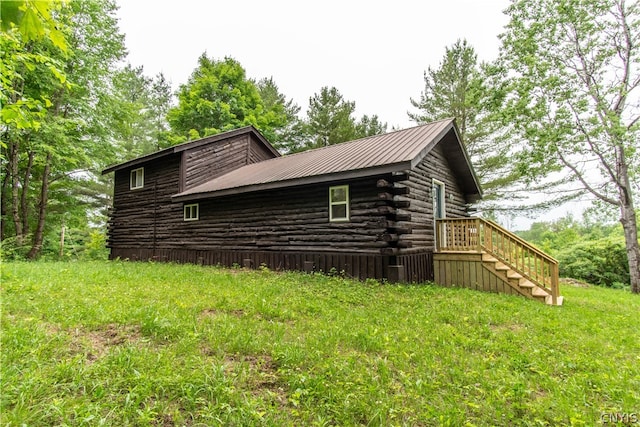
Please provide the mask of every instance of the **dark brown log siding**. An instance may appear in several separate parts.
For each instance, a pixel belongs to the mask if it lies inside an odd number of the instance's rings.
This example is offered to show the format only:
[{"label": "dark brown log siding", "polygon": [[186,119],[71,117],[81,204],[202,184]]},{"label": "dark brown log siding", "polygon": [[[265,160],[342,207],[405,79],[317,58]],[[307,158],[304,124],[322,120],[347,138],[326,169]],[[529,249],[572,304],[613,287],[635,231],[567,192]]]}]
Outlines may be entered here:
[{"label": "dark brown log siding", "polygon": [[185,151],[183,155],[183,166],[184,186],[181,190],[185,190],[206,182],[247,164],[248,160],[249,144],[249,138],[246,134],[242,136],[201,146]]},{"label": "dark brown log siding", "polygon": [[416,168],[408,173],[409,180],[397,182],[397,186],[405,186],[409,188],[409,194],[405,196],[396,196],[396,200],[410,200],[410,206],[405,209],[398,209],[398,214],[411,214],[411,220],[399,222],[399,227],[411,228],[411,233],[402,235],[400,241],[411,246],[407,249],[402,249],[401,253],[412,253],[427,250],[434,251],[434,218],[432,194],[432,180],[435,179],[445,184],[445,208],[447,217],[460,217],[467,216],[465,198],[446,158],[446,154],[443,149],[441,143],[434,148]]},{"label": "dark brown log siding", "polygon": [[177,193],[179,158],[175,157],[145,166],[145,187],[140,190],[129,190],[129,170],[117,171],[114,208],[109,224],[109,246],[113,248],[122,247],[145,247],[150,249],[245,250],[380,253],[380,249],[389,245],[384,239],[388,223],[384,214],[378,211],[379,202],[376,184],[377,178],[369,178],[350,182],[350,222],[329,222],[328,205],[328,189],[331,184],[322,184],[222,197],[199,202],[199,220],[185,222],[183,218],[183,204],[171,202],[170,196]]},{"label": "dark brown log siding", "polygon": [[[431,191],[433,178],[445,183],[447,217],[467,216],[464,197],[441,146],[436,146],[415,169],[402,176],[383,175],[349,181],[340,181],[228,196],[199,201],[199,221],[183,221],[183,203],[172,203],[171,196],[179,192],[181,161],[179,153],[145,164],[145,184],[142,190],[129,190],[129,169],[116,172],[114,207],[109,224],[109,244],[112,258],[153,259],[228,265],[250,259],[254,266],[264,262],[272,269],[301,269],[301,263],[312,262],[316,270],[327,271],[333,267],[355,277],[386,278],[386,268],[392,264],[405,265],[406,280],[419,282],[433,279],[433,256],[434,240],[433,207]],[[350,222],[329,222],[328,193],[329,186],[350,184]],[[243,143],[245,160],[252,162],[270,156],[247,139],[226,142],[229,157],[219,156],[225,169],[240,161]],[[193,152],[190,161],[205,162],[206,155],[203,151],[197,155]],[[216,175],[218,169],[210,168],[208,173]],[[191,183],[201,179],[191,174]]]},{"label": "dark brown log siding", "polygon": [[264,144],[260,142],[253,138],[250,138],[248,164],[256,163],[267,159],[274,158],[274,154],[267,149]]},{"label": "dark brown log siding", "polygon": [[158,233],[165,227],[166,218],[179,215],[182,219],[183,211],[182,205],[171,203],[171,195],[177,193],[179,185],[180,155],[174,154],[143,165],[144,169],[144,188],[136,190],[130,190],[129,180],[131,168],[115,171],[114,204],[108,225],[108,247],[144,247],[152,249],[157,246]]},{"label": "dark brown log siding", "polygon": [[200,221],[184,222],[181,217],[167,219],[167,226],[158,236],[164,247],[177,248],[191,248],[203,250],[219,249],[280,251],[284,250],[303,251],[361,252],[376,253],[388,243],[381,239],[386,227],[385,218],[376,211],[377,196],[376,179],[368,179],[350,183],[351,207],[351,221],[347,223],[330,223],[328,211],[328,184],[304,186],[224,197],[200,201]]},{"label": "dark brown log siding", "polygon": [[184,152],[183,159],[183,185],[181,191],[194,187],[245,165],[273,158],[274,154],[265,148],[262,143],[256,140],[248,134],[237,137],[193,148]]}]

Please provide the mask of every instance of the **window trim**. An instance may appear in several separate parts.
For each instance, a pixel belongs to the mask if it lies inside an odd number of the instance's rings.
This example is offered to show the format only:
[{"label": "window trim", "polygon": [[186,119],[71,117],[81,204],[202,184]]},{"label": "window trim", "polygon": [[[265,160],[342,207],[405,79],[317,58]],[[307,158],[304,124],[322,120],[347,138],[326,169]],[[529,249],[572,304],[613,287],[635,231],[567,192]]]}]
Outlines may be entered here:
[{"label": "window trim", "polygon": [[[333,186],[329,187],[329,222],[346,222],[350,221],[349,185],[341,185],[337,186]],[[346,217],[334,218],[333,213],[333,207],[338,205],[346,205]],[[344,189],[346,194],[345,201],[336,201],[338,202],[332,200],[332,192],[336,189]]]},{"label": "window trim", "polygon": [[[183,217],[184,221],[195,221],[199,220],[199,203],[196,203],[192,204],[185,204],[183,208]],[[192,215],[195,210],[195,216]],[[189,212],[189,215],[187,215],[187,212]]]},{"label": "window trim", "polygon": [[[144,188],[144,167],[139,167],[141,168],[132,169],[130,172],[130,190],[135,190]],[[140,186],[136,185],[138,180],[137,181],[138,174],[140,175],[141,179],[140,178],[141,183]]]},{"label": "window trim", "polygon": [[[433,210],[434,219],[439,217],[442,219],[446,218],[446,188],[445,183],[435,178],[432,178],[432,187],[434,194],[432,194]],[[440,196],[441,200],[441,212],[436,212],[437,203],[436,202],[436,197]],[[439,189],[439,195],[436,195],[435,193],[436,189]],[[437,215],[441,213],[441,216]]]}]

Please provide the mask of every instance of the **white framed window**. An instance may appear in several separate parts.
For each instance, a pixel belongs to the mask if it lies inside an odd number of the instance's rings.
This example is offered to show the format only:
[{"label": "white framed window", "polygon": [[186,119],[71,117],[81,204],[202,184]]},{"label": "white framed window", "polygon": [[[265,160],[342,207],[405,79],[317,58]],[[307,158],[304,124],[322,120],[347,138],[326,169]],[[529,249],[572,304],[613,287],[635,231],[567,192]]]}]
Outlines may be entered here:
[{"label": "white framed window", "polygon": [[197,204],[192,204],[184,205],[184,221],[192,221],[199,220],[199,204],[195,203]]},{"label": "white framed window", "polygon": [[139,168],[131,170],[130,177],[130,188],[131,190],[143,188],[144,184],[144,168]]},{"label": "white framed window", "polygon": [[329,188],[329,218],[331,222],[345,221],[349,221],[349,185],[342,185],[340,186],[333,186]]}]

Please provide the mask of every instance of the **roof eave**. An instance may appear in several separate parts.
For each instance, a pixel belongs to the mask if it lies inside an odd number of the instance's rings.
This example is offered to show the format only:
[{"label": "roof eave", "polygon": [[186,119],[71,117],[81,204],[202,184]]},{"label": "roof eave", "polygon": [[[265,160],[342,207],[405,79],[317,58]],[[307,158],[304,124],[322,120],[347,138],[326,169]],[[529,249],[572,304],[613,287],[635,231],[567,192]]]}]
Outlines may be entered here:
[{"label": "roof eave", "polygon": [[462,153],[469,167],[469,170],[475,186],[478,192],[476,193],[478,197],[474,201],[480,200],[483,196],[483,191],[480,183],[476,173],[465,145],[461,139],[459,134],[460,133],[454,120],[453,127],[455,134],[456,132],[456,137],[459,145],[462,151]]},{"label": "roof eave", "polygon": [[174,153],[174,146],[166,149],[140,157],[124,162],[110,166],[102,170],[101,174],[104,175],[114,171],[130,167],[136,166],[140,164],[160,158]]},{"label": "roof eave", "polygon": [[141,157],[110,166],[102,171],[102,175],[118,170],[134,166],[172,154],[181,152],[204,145],[222,140],[231,138],[245,134],[253,134],[264,146],[268,150],[276,157],[280,157],[281,155],[254,126],[251,125],[233,130],[205,137],[173,146]]},{"label": "roof eave", "polygon": [[451,119],[450,124],[445,127],[437,136],[433,138],[432,142],[423,148],[417,156],[411,161],[411,169],[415,168],[437,144],[441,142],[448,132],[453,131],[455,135],[455,138],[467,165],[473,185],[477,191],[477,193],[468,193],[465,195],[468,200],[477,201],[483,197],[483,192],[476,173],[467,150],[460,137],[459,131],[456,124],[455,119]]},{"label": "roof eave", "polygon": [[411,166],[410,162],[399,162],[397,163],[384,165],[375,167],[321,175],[304,177],[287,180],[264,183],[224,189],[215,191],[209,191],[183,194],[183,193],[172,196],[172,202],[193,201],[221,197],[229,195],[243,194],[260,191],[306,185],[339,181],[349,180],[400,171],[408,170]]}]

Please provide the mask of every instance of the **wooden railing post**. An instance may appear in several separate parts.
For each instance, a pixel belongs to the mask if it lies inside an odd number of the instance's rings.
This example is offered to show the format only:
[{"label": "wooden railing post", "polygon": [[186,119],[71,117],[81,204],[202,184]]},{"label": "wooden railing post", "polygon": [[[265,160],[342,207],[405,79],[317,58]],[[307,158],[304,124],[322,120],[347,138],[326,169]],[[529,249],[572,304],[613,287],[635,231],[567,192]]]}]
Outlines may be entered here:
[{"label": "wooden railing post", "polygon": [[436,239],[436,251],[464,251],[487,252],[507,265],[512,269],[547,291],[551,296],[553,306],[558,304],[559,298],[559,275],[558,262],[554,259],[514,234],[506,230],[494,222],[480,218],[436,219],[435,235]]},{"label": "wooden railing post", "polygon": [[559,267],[557,263],[551,263],[551,281],[550,288],[551,286],[552,305],[556,306],[558,304],[559,292]]},{"label": "wooden railing post", "polygon": [[479,218],[475,218],[476,241],[476,250],[478,253],[482,252],[482,245],[481,232],[482,224]]}]

